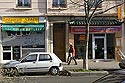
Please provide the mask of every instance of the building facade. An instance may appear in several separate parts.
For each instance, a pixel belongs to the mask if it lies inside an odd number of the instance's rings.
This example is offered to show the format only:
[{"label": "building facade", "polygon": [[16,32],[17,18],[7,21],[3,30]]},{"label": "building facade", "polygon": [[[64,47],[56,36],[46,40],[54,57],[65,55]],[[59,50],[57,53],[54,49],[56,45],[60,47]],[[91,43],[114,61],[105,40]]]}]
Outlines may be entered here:
[{"label": "building facade", "polygon": [[[66,61],[68,55],[69,43],[73,43],[74,46],[76,50],[76,57],[77,59],[81,59],[85,54],[85,22],[85,15],[83,7],[79,7],[75,5],[69,0],[6,0],[4,1],[0,1],[0,33],[0,63],[4,63],[11,60],[17,60],[25,56],[27,53],[35,51],[39,51],[54,52],[62,61]],[[105,13],[101,15],[97,16],[93,18],[90,24],[89,55],[89,59],[114,59],[118,60],[119,56],[116,52],[117,48],[124,52],[125,50],[124,42],[125,40],[124,24],[121,19],[122,17],[121,11],[123,11],[121,7],[116,7]],[[101,4],[97,10],[103,10],[117,4],[115,1],[106,1]]]},{"label": "building facade", "polygon": [[45,41],[46,31],[46,22],[44,14],[46,13],[46,0],[6,0],[4,1],[0,1],[0,28],[1,26],[0,35],[0,62],[3,63],[4,63],[11,60],[17,60],[21,58],[26,54],[32,51],[45,51],[46,45]]},{"label": "building facade", "polygon": [[[50,51],[53,52],[54,52],[60,57],[62,61],[66,61],[66,59],[68,55],[69,43],[73,43],[74,46],[76,50],[76,58],[80,59],[84,56],[85,56],[85,15],[83,7],[79,7],[68,0],[48,0],[47,7],[47,15],[46,13],[48,24],[48,33],[50,36],[49,35],[48,46],[50,47]],[[122,50],[124,48],[122,38],[123,40],[123,31],[122,31],[124,28],[123,23],[118,18],[119,13],[121,17],[121,9],[117,7],[116,7],[105,13],[97,16],[93,18],[90,24],[90,28],[89,55],[88,54],[89,59],[100,59],[104,60],[111,59],[119,60],[120,57],[119,56],[116,51],[118,49]],[[117,4],[115,1],[105,1],[96,9],[99,10],[104,10]],[[117,12],[120,11],[120,13]]]}]

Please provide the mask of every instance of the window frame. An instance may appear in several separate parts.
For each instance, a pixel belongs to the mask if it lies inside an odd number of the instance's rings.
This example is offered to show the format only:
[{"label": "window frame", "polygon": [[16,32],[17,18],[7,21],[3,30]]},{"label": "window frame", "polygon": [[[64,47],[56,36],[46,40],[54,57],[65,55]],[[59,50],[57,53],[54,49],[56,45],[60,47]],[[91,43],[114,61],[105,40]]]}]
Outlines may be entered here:
[{"label": "window frame", "polygon": [[[54,0],[53,0],[52,1],[52,8],[61,8],[59,9],[67,8],[67,0],[63,0],[64,4],[61,4],[61,0],[56,0],[56,1]],[[55,3],[58,3],[56,4],[53,3],[55,2],[54,1],[56,2]],[[64,6],[61,6],[62,5]]]},{"label": "window frame", "polygon": [[18,3],[19,0],[16,0],[15,3],[15,8],[13,9],[32,9],[32,0],[29,0],[29,5],[27,7],[24,3],[25,3],[25,0],[21,0],[23,3],[24,4],[20,5]]}]

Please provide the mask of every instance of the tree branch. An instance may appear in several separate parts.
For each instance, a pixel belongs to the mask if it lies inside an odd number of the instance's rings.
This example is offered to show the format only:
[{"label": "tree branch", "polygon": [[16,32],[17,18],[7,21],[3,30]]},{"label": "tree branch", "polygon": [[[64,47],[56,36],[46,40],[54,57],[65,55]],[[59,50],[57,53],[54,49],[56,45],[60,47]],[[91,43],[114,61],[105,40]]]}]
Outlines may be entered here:
[{"label": "tree branch", "polygon": [[124,0],[122,3],[111,7],[103,11],[95,13],[94,15],[96,16],[97,15],[102,14],[116,7],[120,6],[124,4]]}]

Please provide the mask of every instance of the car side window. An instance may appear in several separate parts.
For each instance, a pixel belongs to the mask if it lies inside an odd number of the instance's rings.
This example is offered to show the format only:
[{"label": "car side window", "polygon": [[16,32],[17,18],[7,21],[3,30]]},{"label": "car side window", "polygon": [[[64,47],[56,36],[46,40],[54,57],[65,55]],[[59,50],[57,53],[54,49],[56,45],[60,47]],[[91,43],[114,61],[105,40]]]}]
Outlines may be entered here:
[{"label": "car side window", "polygon": [[33,54],[31,55],[30,55],[23,59],[21,62],[32,62],[37,60],[37,54]]},{"label": "car side window", "polygon": [[39,61],[45,61],[52,60],[51,56],[48,54],[40,54],[39,57]]}]

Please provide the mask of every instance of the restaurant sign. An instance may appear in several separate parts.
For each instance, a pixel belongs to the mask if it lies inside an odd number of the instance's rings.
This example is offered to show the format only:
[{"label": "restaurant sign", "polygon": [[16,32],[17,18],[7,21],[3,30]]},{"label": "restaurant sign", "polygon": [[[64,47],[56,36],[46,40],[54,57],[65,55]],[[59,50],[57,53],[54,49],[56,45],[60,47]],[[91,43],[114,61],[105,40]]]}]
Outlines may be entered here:
[{"label": "restaurant sign", "polygon": [[38,17],[2,17],[2,23],[8,24],[11,23],[9,24],[14,23],[38,23],[39,20]]},{"label": "restaurant sign", "polygon": [[[121,31],[121,27],[119,26],[107,26],[97,27],[93,27],[91,25],[89,31],[92,33],[111,33],[120,32]],[[85,27],[71,27],[71,32],[74,33],[78,33],[85,32],[86,31]]]}]

